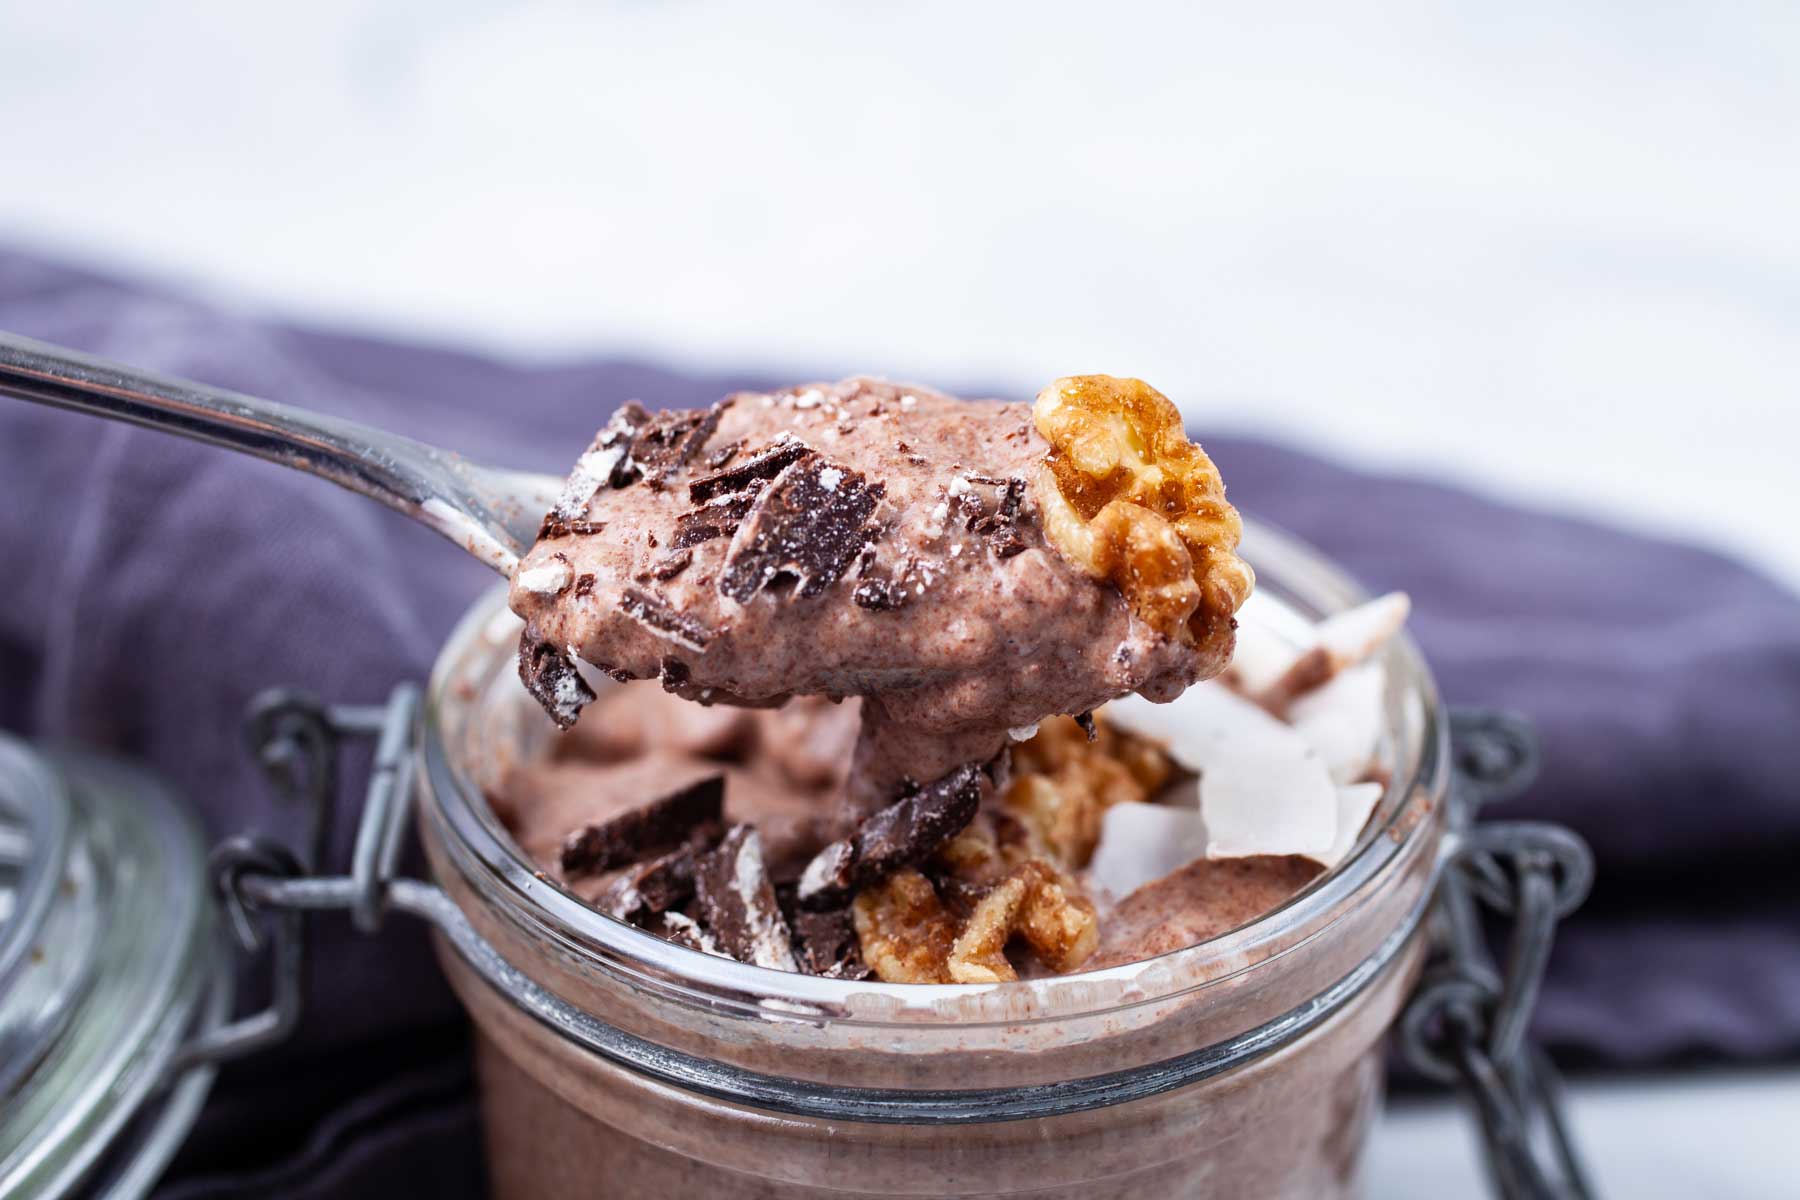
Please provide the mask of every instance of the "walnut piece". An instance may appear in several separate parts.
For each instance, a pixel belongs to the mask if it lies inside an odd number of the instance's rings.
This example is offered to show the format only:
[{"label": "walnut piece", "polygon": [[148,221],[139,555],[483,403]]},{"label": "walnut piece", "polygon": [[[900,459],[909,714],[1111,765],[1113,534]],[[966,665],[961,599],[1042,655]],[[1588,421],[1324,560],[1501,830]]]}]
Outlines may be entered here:
[{"label": "walnut piece", "polygon": [[1148,802],[1173,775],[1173,764],[1160,744],[1113,725],[1102,716],[1095,716],[1093,740],[1073,717],[1045,719],[1034,738],[1014,747],[1011,782],[1005,798],[1005,808],[1030,830],[1038,846],[1065,869],[1085,868],[1097,844],[1105,810],[1118,802]]},{"label": "walnut piece", "polygon": [[957,922],[941,901],[929,879],[909,867],[863,889],[855,897],[851,910],[865,964],[884,982],[923,983],[952,983],[947,962],[957,935]]},{"label": "walnut piece", "polygon": [[1046,965],[1059,973],[1075,969],[1093,953],[1098,943],[1098,923],[1094,907],[1045,860],[1034,858],[1020,865],[980,899],[952,947],[946,964],[951,980],[961,983],[992,983],[1015,980],[1018,975],[1004,953],[1007,944],[1017,933]]},{"label": "walnut piece", "polygon": [[1160,632],[1198,646],[1216,673],[1229,659],[1233,643],[1233,615],[1250,593],[1255,577],[1235,552],[1242,533],[1240,517],[1226,501],[1219,473],[1202,449],[1187,439],[1177,407],[1142,380],[1093,375],[1057,379],[1039,394],[1033,408],[1034,425],[1052,447],[1034,482],[1047,536],[1056,549],[1091,575],[1115,584],[1138,616]]}]

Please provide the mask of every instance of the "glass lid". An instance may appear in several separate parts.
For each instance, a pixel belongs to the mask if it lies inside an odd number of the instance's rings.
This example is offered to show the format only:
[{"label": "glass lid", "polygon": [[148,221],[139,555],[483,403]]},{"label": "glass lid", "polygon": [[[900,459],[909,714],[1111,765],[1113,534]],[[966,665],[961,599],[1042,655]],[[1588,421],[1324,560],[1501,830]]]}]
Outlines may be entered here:
[{"label": "glass lid", "polygon": [[184,805],[148,774],[112,760],[78,752],[39,753],[20,740],[0,733],[0,1196],[57,1197],[84,1183],[111,1197],[140,1194],[154,1181],[191,1119],[209,1079],[191,1079],[165,1090],[171,1060],[197,1024],[216,1022],[223,1014],[227,973],[218,969],[200,831]]}]

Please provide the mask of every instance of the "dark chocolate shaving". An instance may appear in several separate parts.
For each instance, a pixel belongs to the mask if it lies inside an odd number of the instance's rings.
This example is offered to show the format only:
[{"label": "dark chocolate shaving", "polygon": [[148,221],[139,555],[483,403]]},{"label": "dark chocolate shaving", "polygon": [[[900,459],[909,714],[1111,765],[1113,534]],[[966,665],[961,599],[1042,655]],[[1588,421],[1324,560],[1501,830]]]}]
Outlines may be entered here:
[{"label": "dark chocolate shaving", "polygon": [[611,883],[596,901],[595,907],[619,919],[634,921],[684,905],[694,895],[696,870],[699,857],[717,844],[722,832],[718,825],[712,824],[698,828],[685,844],[672,851],[629,868]]},{"label": "dark chocolate shaving", "polygon": [[691,564],[693,556],[691,549],[682,548],[670,552],[652,564],[649,573],[655,580],[666,581],[675,578]]},{"label": "dark chocolate shaving", "polygon": [[696,619],[671,607],[667,602],[656,596],[636,588],[628,588],[620,597],[620,609],[650,631],[691,650],[703,650],[713,637],[715,632]]},{"label": "dark chocolate shaving", "polygon": [[868,979],[872,973],[860,955],[860,943],[850,911],[846,906],[822,911],[797,909],[792,913],[791,922],[795,952],[801,970],[817,976],[853,980]]},{"label": "dark chocolate shaving", "polygon": [[690,680],[691,672],[687,664],[673,657],[664,657],[660,664],[659,677],[665,691],[678,692]]},{"label": "dark chocolate shaving", "polygon": [[573,594],[578,597],[588,596],[592,594],[597,581],[596,575],[592,573],[584,573],[576,578],[573,587]]},{"label": "dark chocolate shaving", "polygon": [[723,956],[723,952],[707,932],[685,912],[672,910],[661,913],[653,914],[643,921],[643,929],[678,945],[711,954]]},{"label": "dark chocolate shaving", "polygon": [[975,816],[990,777],[982,763],[968,763],[924,787],[915,786],[897,802],[867,817],[850,836],[824,848],[808,865],[799,882],[798,899],[802,907],[817,910],[839,906],[854,891],[901,868],[921,863],[952,837],[961,832]]},{"label": "dark chocolate shaving", "polygon": [[725,775],[712,775],[684,788],[597,823],[590,824],[569,834],[561,847],[560,864],[564,875],[571,878],[631,864],[679,845],[703,827],[721,822]]},{"label": "dark chocolate shaving", "polygon": [[758,488],[795,462],[812,454],[812,449],[803,442],[790,438],[771,444],[737,465],[692,480],[689,485],[689,498],[696,503],[704,503],[719,495]]},{"label": "dark chocolate shaving", "polygon": [[660,489],[677,471],[697,454],[716,430],[723,412],[730,403],[729,398],[702,411],[663,411],[645,419],[637,429],[629,447],[624,465],[628,471],[654,489]]},{"label": "dark chocolate shaving", "polygon": [[561,729],[568,729],[574,724],[582,708],[595,699],[595,694],[582,677],[575,663],[564,650],[553,643],[534,638],[528,628],[521,638],[519,657],[520,676],[529,693],[535,698]]},{"label": "dark chocolate shaving", "polygon": [[[970,530],[986,538],[997,557],[1005,559],[1026,550],[1026,544],[1016,528],[1025,491],[1025,481],[1015,477],[1004,481],[1000,502],[993,513],[982,513],[970,519],[967,526]],[[983,478],[979,482],[1001,483]]]},{"label": "dark chocolate shaving", "polygon": [[750,509],[764,481],[755,481],[753,490],[723,496],[678,516],[672,546],[677,549],[686,548],[715,538],[728,537],[734,532]]},{"label": "dark chocolate shaving", "polygon": [[1097,728],[1092,711],[1087,711],[1074,716],[1074,722],[1086,733],[1088,741],[1093,742],[1097,737]]},{"label": "dark chocolate shaving", "polygon": [[744,442],[740,439],[721,447],[706,458],[707,467],[715,471],[731,461],[741,449]]},{"label": "dark chocolate shaving", "polygon": [[916,556],[909,556],[897,576],[888,575],[879,570],[878,557],[874,547],[863,550],[859,568],[860,581],[853,592],[853,600],[858,606],[874,611],[891,611],[903,607],[915,594],[916,575],[918,560]]},{"label": "dark chocolate shaving", "polygon": [[546,514],[536,537],[539,541],[579,535],[597,534],[605,528],[605,522],[582,519],[568,519],[553,510]]},{"label": "dark chocolate shaving", "polygon": [[796,597],[813,597],[839,580],[872,536],[866,525],[885,489],[881,483],[872,483],[860,472],[812,456],[791,465],[764,489],[738,536],[741,543],[718,581],[719,592],[745,605],[762,589],[793,583]]},{"label": "dark chocolate shaving", "polygon": [[764,865],[760,837],[752,826],[741,824],[732,827],[715,849],[698,859],[695,882],[696,909],[707,931],[723,952],[743,962],[779,970],[796,970],[790,933]]}]

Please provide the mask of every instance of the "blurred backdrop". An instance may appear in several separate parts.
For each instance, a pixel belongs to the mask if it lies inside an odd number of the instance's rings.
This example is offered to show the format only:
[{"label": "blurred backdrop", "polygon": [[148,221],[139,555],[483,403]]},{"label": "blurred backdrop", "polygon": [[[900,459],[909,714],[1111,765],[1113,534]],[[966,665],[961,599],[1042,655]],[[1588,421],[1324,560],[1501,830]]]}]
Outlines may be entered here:
[{"label": "blurred backdrop", "polygon": [[1454,476],[1496,491],[1724,545],[1800,581],[1791,450],[1800,428],[1800,11],[1792,3],[1392,4],[1352,13],[1346,6],[605,3],[524,5],[465,0],[248,4],[35,3],[0,1],[0,106],[8,130],[0,238],[192,285],[241,305],[541,357],[609,348],[706,366],[820,373],[868,371],[951,385],[977,381],[1028,395],[1052,376],[1085,370],[1140,374],[1180,400],[1198,429],[1255,429],[1375,465]]}]

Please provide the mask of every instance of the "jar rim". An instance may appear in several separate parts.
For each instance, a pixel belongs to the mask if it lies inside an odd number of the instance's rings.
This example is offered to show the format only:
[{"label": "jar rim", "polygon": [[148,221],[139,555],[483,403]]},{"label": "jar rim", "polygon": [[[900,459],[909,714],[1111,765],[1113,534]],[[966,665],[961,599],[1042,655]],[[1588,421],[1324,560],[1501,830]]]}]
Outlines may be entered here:
[{"label": "jar rim", "polygon": [[[1327,933],[1337,918],[1409,856],[1434,823],[1422,817],[1442,802],[1448,778],[1447,726],[1432,676],[1414,642],[1403,632],[1385,651],[1391,681],[1386,734],[1395,740],[1393,771],[1372,820],[1350,855],[1281,904],[1240,927],[1198,944],[1121,966],[998,984],[908,984],[841,980],[764,968],[689,949],[606,915],[550,882],[498,823],[479,784],[446,743],[450,723],[474,707],[502,646],[509,666],[519,623],[506,607],[504,586],[489,590],[470,608],[447,640],[434,667],[424,702],[422,817],[432,820],[453,863],[517,921],[543,934],[575,957],[716,1002],[751,1003],[765,1012],[878,1025],[1017,1026],[1166,1001],[1234,978]],[[1348,575],[1296,538],[1246,517],[1242,554],[1258,571],[1259,587],[1271,589],[1317,618],[1362,602],[1369,597]],[[1417,726],[1407,731],[1403,711]]]}]

